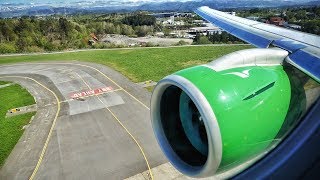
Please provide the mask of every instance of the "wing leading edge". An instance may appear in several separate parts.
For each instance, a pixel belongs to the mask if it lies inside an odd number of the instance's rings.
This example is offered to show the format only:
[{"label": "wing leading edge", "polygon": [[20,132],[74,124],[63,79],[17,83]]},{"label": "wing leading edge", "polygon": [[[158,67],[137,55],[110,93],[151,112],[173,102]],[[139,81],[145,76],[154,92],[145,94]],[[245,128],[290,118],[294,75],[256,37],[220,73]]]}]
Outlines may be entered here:
[{"label": "wing leading edge", "polygon": [[282,28],[267,24],[238,17],[219,11],[203,6],[194,11],[203,18],[212,23],[220,27],[229,33],[257,47],[263,48],[267,48],[271,46],[278,47],[287,51],[290,53],[286,60],[286,61],[310,76],[316,80],[316,81],[320,82],[320,37],[315,35],[304,33],[298,31]]}]

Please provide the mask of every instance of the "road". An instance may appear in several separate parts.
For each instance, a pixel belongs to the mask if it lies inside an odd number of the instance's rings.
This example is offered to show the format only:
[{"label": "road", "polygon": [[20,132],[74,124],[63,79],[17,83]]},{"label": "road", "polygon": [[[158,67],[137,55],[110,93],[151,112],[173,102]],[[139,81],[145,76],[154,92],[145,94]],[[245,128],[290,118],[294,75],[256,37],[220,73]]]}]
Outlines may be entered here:
[{"label": "road", "polygon": [[29,63],[0,66],[0,74],[1,80],[14,81],[27,88],[30,93],[35,97],[38,107],[38,111],[30,125],[26,128],[25,132],[0,171],[0,179],[122,179],[132,176],[167,162],[160,150],[153,135],[149,113],[149,106],[150,92],[133,83],[117,72],[107,67],[95,64],[73,61],[71,62]]},{"label": "road", "polygon": [[100,49],[78,49],[74,50],[56,51],[49,52],[35,53],[23,53],[17,54],[19,53],[9,54],[0,54],[0,57],[21,56],[30,55],[37,55],[56,54],[71,53],[75,52],[94,51],[112,51],[123,50],[127,50],[146,49],[157,49],[174,48],[193,47],[195,47],[200,46],[198,47],[205,46],[219,47],[230,46],[249,46],[249,44],[206,44],[204,45],[187,45],[177,46],[155,47],[137,47],[119,48]]}]

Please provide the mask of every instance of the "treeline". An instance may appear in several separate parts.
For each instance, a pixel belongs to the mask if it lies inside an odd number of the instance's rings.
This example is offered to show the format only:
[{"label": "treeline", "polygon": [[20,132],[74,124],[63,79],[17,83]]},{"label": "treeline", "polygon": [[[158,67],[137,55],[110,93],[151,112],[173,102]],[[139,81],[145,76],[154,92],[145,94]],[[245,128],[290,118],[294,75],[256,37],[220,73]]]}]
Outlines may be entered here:
[{"label": "treeline", "polygon": [[218,44],[222,43],[233,44],[237,43],[241,44],[244,43],[243,41],[232,35],[228,33],[223,31],[224,32],[218,33],[219,32],[215,33],[206,35],[206,36],[198,34],[196,36],[194,39],[193,44]]},{"label": "treeline", "polygon": [[17,19],[8,19],[0,20],[0,53],[28,52],[35,52],[48,51],[61,50],[71,48],[83,48],[87,45],[89,30],[85,27],[67,20],[68,19],[62,18],[57,19],[53,18],[39,19],[25,17]]},{"label": "treeline", "polygon": [[133,26],[139,26],[144,25],[151,26],[155,25],[156,21],[156,18],[153,16],[148,15],[139,13],[139,14],[127,16],[124,18],[122,22],[125,24]]},{"label": "treeline", "polygon": [[302,30],[306,32],[318,35],[320,35],[320,19],[317,20],[317,19],[313,20],[312,20],[304,22],[298,23],[302,26]]},{"label": "treeline", "polygon": [[302,27],[301,31],[310,33],[318,35],[320,35],[320,7],[312,7],[308,8],[301,8],[287,9],[281,13],[281,17],[283,17],[288,23],[293,24],[297,24],[301,26]]},{"label": "treeline", "polygon": [[81,16],[59,17],[54,16],[41,18],[33,17],[25,17],[9,19],[0,19],[0,53],[10,53],[56,51],[70,49],[78,49],[91,47],[88,42],[92,38],[92,34],[99,39],[103,37],[106,34],[120,34],[133,37],[150,35],[154,33],[154,26],[155,22],[152,16],[136,14],[129,16],[117,16],[117,18],[113,17],[113,15],[96,17],[95,15],[89,16],[84,14],[85,18]]},{"label": "treeline", "polygon": [[284,18],[285,21],[290,24],[296,24],[301,26],[301,31],[314,34],[320,35],[320,6],[316,7],[307,7],[299,8],[301,7],[291,8],[274,9],[264,8],[256,8],[248,10],[244,10],[237,12],[241,17],[245,17],[254,16],[258,17],[261,19],[268,19],[272,17],[278,16]]}]

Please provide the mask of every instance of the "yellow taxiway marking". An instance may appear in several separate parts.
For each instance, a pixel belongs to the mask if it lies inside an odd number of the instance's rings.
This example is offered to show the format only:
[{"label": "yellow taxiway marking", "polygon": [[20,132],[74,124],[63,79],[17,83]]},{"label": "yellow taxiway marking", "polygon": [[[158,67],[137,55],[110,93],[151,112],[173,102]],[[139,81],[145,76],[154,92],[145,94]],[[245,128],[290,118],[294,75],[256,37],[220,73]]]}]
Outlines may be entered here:
[{"label": "yellow taxiway marking", "polygon": [[[135,137],[132,134],[120,120],[107,106],[101,99],[98,95],[95,95],[97,98],[105,107],[117,121],[121,126],[127,133],[132,139],[136,144],[140,150],[141,154],[142,154],[147,165],[150,176],[150,177],[152,180],[154,179],[153,176],[148,160],[142,147]],[[92,89],[88,84],[79,74],[75,72],[75,73],[83,82],[91,91]],[[123,90],[119,85],[118,86]],[[118,85],[115,83],[114,83],[114,84]]]},{"label": "yellow taxiway marking", "polygon": [[57,95],[51,90],[47,87],[41,83],[34,79],[29,77],[17,76],[1,76],[0,78],[22,78],[30,80],[36,83],[51,93],[52,93],[56,100],[57,104],[57,111],[56,113],[53,121],[48,135],[44,145],[41,152],[39,159],[34,170],[33,171],[32,175],[30,176],[29,180],[33,180],[42,162],[43,158],[48,146],[51,136],[57,120],[61,108],[60,105],[60,101]]}]

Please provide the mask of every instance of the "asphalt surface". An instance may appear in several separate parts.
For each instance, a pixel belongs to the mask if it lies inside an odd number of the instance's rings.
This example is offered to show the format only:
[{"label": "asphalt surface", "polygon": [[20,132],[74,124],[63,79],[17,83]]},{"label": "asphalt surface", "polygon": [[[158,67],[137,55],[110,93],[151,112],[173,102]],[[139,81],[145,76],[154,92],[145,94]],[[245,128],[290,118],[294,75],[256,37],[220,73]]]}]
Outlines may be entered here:
[{"label": "asphalt surface", "polygon": [[35,97],[38,108],[37,114],[22,136],[0,171],[0,179],[27,179],[31,178],[38,179],[123,179],[148,170],[148,162],[151,168],[161,165],[167,161],[161,152],[154,137],[151,125],[149,111],[149,101],[151,94],[140,86],[133,83],[117,72],[107,67],[95,64],[74,62],[31,63],[0,66],[0,77],[4,80],[16,82],[27,88],[30,93]]},{"label": "asphalt surface", "polygon": [[[21,84],[33,95],[36,100],[38,109],[36,114],[30,125],[26,128],[24,133],[3,166],[0,170],[0,180],[12,179],[16,180],[25,179],[137,179],[146,179],[150,177],[148,164],[152,170],[155,179],[190,179],[177,172],[167,161],[160,150],[153,134],[149,113],[149,102],[151,94],[140,85],[136,85],[117,72],[102,65],[74,61],[68,62],[33,63],[8,65],[0,66],[0,80],[11,81]],[[319,96],[320,89],[316,88],[307,92],[307,106],[309,107]],[[237,168],[233,172],[238,172],[251,164],[255,159]],[[224,179],[231,176],[232,171],[217,177],[217,179]]]}]

